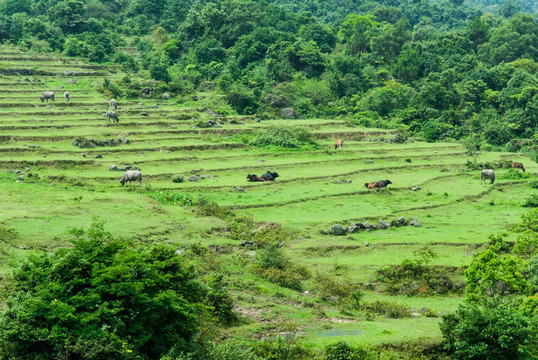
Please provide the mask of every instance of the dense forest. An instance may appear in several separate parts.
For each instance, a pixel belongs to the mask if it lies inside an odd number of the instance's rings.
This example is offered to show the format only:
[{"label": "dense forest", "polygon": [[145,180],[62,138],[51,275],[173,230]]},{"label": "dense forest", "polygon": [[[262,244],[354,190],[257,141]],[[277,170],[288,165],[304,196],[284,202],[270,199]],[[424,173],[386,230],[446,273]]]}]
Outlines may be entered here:
[{"label": "dense forest", "polygon": [[[536,19],[536,4],[531,1],[481,1],[477,2],[449,1],[434,2],[397,0],[324,2],[318,1],[220,1],[138,0],[134,1],[24,0],[5,0],[0,5],[0,40],[15,43],[37,51],[57,51],[98,62],[116,62],[133,72],[149,70],[153,79],[167,83],[159,89],[179,95],[199,90],[212,90],[224,96],[226,103],[216,111],[222,113],[256,114],[261,119],[281,116],[281,107],[292,108],[285,116],[310,117],[344,117],[353,125],[397,128],[421,135],[428,141],[452,138],[465,140],[470,152],[481,149],[518,151],[522,149],[536,157],[537,88],[538,25]],[[116,98],[138,96],[130,84],[105,84]],[[120,50],[127,38],[137,49],[136,56]]]}]

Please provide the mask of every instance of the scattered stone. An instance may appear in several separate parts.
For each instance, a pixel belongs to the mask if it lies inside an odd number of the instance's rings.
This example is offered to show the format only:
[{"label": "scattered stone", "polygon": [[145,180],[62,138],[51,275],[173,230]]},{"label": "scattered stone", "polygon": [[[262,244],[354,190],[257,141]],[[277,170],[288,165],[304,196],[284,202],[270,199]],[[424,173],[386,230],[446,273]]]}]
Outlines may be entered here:
[{"label": "scattered stone", "polygon": [[183,176],[179,175],[175,175],[173,176],[172,177],[172,182],[176,183],[180,183],[183,182],[184,178]]},{"label": "scattered stone", "polygon": [[282,108],[280,111],[281,116],[286,119],[295,119],[296,117],[296,115],[294,109],[289,107],[285,107],[287,108]]},{"label": "scattered stone", "polygon": [[246,251],[245,254],[253,258],[254,256],[255,258],[256,252],[251,250],[252,251]]},{"label": "scattered stone", "polygon": [[370,164],[374,163],[373,162],[372,160],[366,160],[365,163]]},{"label": "scattered stone", "polygon": [[365,247],[369,247],[370,245],[368,241],[366,241],[364,245]]},{"label": "scattered stone", "polygon": [[184,247],[179,248],[177,251],[176,249],[176,254],[180,255],[184,252],[186,248]]},{"label": "scattered stone", "polygon": [[366,220],[363,224],[364,229],[369,230],[373,230],[375,227],[367,221]]},{"label": "scattered stone", "polygon": [[109,167],[109,171],[115,171],[117,170],[117,166],[115,165],[110,165]]},{"label": "scattered stone", "polygon": [[245,189],[241,187],[237,187],[233,190],[239,192],[244,192],[245,190]]},{"label": "scattered stone", "polygon": [[280,248],[284,246],[285,245],[285,241],[281,241],[283,242],[279,242],[277,245],[277,248]]},{"label": "scattered stone", "polygon": [[16,177],[18,178],[17,179],[21,181],[24,181],[25,177],[24,175],[20,175]]},{"label": "scattered stone", "polygon": [[386,229],[391,227],[391,224],[388,222],[383,220],[379,220],[377,224],[376,223],[376,228],[381,230]]},{"label": "scattered stone", "polygon": [[343,225],[338,224],[334,224],[332,227],[332,231],[333,235],[338,236],[340,236],[345,235],[346,231],[342,226]]},{"label": "scattered stone", "polygon": [[32,148],[41,148],[41,146],[39,145],[30,145],[27,147]]},{"label": "scattered stone", "polygon": [[190,181],[194,181],[194,182],[199,180],[203,178],[202,177],[198,175],[192,175],[194,176],[189,176],[188,179]]},{"label": "scattered stone", "polygon": [[72,84],[76,84],[77,82],[77,81],[71,78],[70,78],[66,80],[67,83]]},{"label": "scattered stone", "polygon": [[254,242],[243,240],[241,242],[241,246],[248,247],[254,245]]},{"label": "scattered stone", "polygon": [[208,108],[206,111],[206,113],[214,117],[219,116],[212,108]]},{"label": "scattered stone", "polygon": [[101,159],[104,157],[100,154],[98,154],[93,157],[96,159]]},{"label": "scattered stone", "polygon": [[408,224],[404,217],[403,216],[399,216],[394,222],[393,220],[393,225],[396,226],[404,226]]},{"label": "scattered stone", "polygon": [[60,88],[58,89],[64,89],[64,86],[62,85],[58,87]]},{"label": "scattered stone", "polygon": [[88,139],[79,137],[73,140],[72,145],[81,148],[94,148],[98,146],[102,147],[107,146],[117,146],[120,144],[126,144],[130,143],[130,140],[124,137],[120,137],[117,139],[113,139],[113,138],[105,140]]},{"label": "scattered stone", "polygon": [[170,100],[172,97],[173,96],[169,93],[167,92],[165,92],[162,94],[162,98],[166,100]]},{"label": "scattered stone", "polygon": [[26,172],[30,171],[30,169],[31,168],[27,167],[25,169]]},{"label": "scattered stone", "polygon": [[352,183],[352,180],[350,179],[342,179],[334,181],[331,183],[338,184],[348,184]]},{"label": "scattered stone", "polygon": [[421,190],[421,187],[417,186],[416,187],[412,187],[412,191],[416,191]]},{"label": "scattered stone", "polygon": [[423,225],[417,220],[410,220],[409,223],[409,225],[417,227],[421,227]]},{"label": "scattered stone", "polygon": [[276,108],[284,108],[288,107],[290,102],[288,98],[286,97],[274,94],[268,94],[264,97],[264,101],[271,107]]}]

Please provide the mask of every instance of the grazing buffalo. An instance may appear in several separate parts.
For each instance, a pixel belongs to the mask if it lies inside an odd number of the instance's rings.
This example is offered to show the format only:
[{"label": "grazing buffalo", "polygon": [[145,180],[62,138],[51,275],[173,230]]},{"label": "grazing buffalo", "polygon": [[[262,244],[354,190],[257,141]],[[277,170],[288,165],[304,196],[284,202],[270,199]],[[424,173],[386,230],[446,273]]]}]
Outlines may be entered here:
[{"label": "grazing buffalo", "polygon": [[524,173],[525,171],[525,169],[522,163],[520,162],[512,162],[511,165],[512,169],[513,168],[521,169]]},{"label": "grazing buffalo", "polygon": [[248,174],[246,178],[247,178],[249,182],[258,182],[269,181],[265,179],[258,176],[254,174]]},{"label": "grazing buffalo", "polygon": [[118,117],[116,112],[114,111],[107,111],[106,116],[105,114],[107,122],[109,122],[118,123],[119,121],[119,117]]},{"label": "grazing buffalo", "polygon": [[67,103],[68,101],[69,103],[70,97],[70,95],[68,91],[65,91],[64,93],[64,97]]},{"label": "grazing buffalo", "polygon": [[379,188],[383,188],[388,186],[388,185],[393,183],[389,180],[379,180],[381,181],[377,181],[369,183],[365,183],[364,186],[369,189]]},{"label": "grazing buffalo", "polygon": [[481,171],[481,185],[483,180],[484,182],[484,184],[486,179],[490,179],[490,184],[493,184],[495,180],[495,175],[494,170],[490,169],[486,169]]},{"label": "grazing buffalo", "polygon": [[126,171],[122,178],[119,180],[122,186],[124,186],[126,182],[138,181],[139,182],[139,186],[141,186],[142,179],[142,175],[140,171],[138,170],[129,170],[127,171]]},{"label": "grazing buffalo", "polygon": [[118,109],[117,108],[117,104],[118,105],[116,101],[117,100],[112,99],[110,100],[109,101],[109,107],[114,110]]},{"label": "grazing buffalo", "polygon": [[260,176],[262,178],[266,180],[267,181],[274,181],[278,176],[279,178],[279,174],[276,172],[267,171],[266,173]]},{"label": "grazing buffalo", "polygon": [[50,91],[44,91],[40,97],[41,102],[44,102],[46,100],[52,100],[50,101],[54,102],[54,92]]},{"label": "grazing buffalo", "polygon": [[338,149],[338,148],[342,149],[343,147],[343,139],[337,139],[335,145],[334,144],[334,149]]}]

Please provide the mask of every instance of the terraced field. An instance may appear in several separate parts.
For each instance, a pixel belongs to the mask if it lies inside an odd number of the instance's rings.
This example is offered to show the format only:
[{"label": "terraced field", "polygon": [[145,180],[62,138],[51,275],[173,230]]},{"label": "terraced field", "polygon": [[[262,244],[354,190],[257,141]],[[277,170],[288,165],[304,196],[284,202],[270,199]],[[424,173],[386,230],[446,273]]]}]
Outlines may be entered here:
[{"label": "terraced field", "polygon": [[[213,93],[194,101],[191,96],[178,100],[119,100],[119,125],[106,124],[104,116],[109,100],[96,90],[99,84],[125,76],[117,67],[86,65],[80,60],[25,53],[7,46],[0,49],[0,68],[29,69],[34,73],[0,75],[0,223],[17,230],[18,239],[0,245],[0,272],[4,274],[29,254],[69,245],[70,228],[87,227],[95,216],[105,221],[107,231],[145,243],[164,242],[180,248],[195,243],[220,246],[219,255],[229,272],[232,295],[245,322],[225,330],[227,334],[260,338],[288,330],[303,335],[300,340],[318,347],[342,339],[354,343],[398,343],[422,337],[439,338],[438,317],[425,317],[423,307],[437,314],[453,310],[461,300],[461,295],[440,294],[432,297],[410,297],[385,293],[376,278],[377,269],[413,257],[413,252],[427,246],[439,255],[431,265],[463,269],[490,234],[504,231],[526,211],[520,204],[532,191],[525,180],[503,178],[506,170],[498,169],[496,185],[480,184],[479,171],[468,171],[465,164],[469,159],[481,162],[509,159],[523,162],[529,173],[537,173],[538,165],[520,154],[486,153],[470,158],[459,143],[430,143],[414,140],[401,145],[378,140],[394,137],[389,130],[348,127],[343,119],[309,119],[257,121],[251,117],[215,117],[223,122],[220,128],[198,128],[194,125],[213,117],[206,111],[219,97]],[[147,195],[160,191],[187,194],[194,199],[203,196],[240,215],[250,215],[255,222],[275,222],[296,233],[295,239],[283,245],[286,253],[298,264],[306,266],[313,274],[322,273],[364,284],[365,301],[384,300],[409,306],[414,316],[397,319],[378,316],[371,320],[339,308],[337,303],[317,297],[314,280],[305,280],[302,292],[282,288],[258,277],[232,261],[239,254],[249,254],[249,249],[228,237],[227,224],[219,218],[197,216],[188,206],[164,205]],[[319,139],[320,150],[279,152],[256,149],[240,141],[241,136],[273,124],[285,124],[309,129]],[[396,219],[400,216],[419,219],[421,227],[409,226],[337,236],[321,234],[336,224],[349,225],[358,222]],[[142,188],[120,185],[121,172],[109,170],[110,165],[139,167],[144,175]],[[101,140],[125,138],[130,143],[82,149],[71,144],[78,137]],[[281,175],[275,182],[248,183],[245,175],[276,171]],[[390,178],[389,190],[366,190],[363,183]],[[56,103],[40,103],[39,96],[45,90],[56,91]],[[331,149],[336,137],[345,139],[343,150]],[[62,96],[65,89],[71,93],[71,101],[66,104]],[[173,175],[185,176],[180,184],[171,181]],[[202,178],[197,181],[186,180],[195,174]],[[461,270],[454,279],[462,280]]]}]

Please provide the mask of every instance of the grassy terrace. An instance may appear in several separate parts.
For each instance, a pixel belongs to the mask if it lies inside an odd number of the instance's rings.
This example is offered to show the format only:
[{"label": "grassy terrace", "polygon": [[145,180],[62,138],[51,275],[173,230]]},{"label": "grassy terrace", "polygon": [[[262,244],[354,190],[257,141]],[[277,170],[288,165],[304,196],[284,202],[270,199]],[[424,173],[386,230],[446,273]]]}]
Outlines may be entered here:
[{"label": "grassy terrace", "polygon": [[[227,334],[259,338],[273,335],[291,323],[304,336],[301,340],[318,347],[340,339],[355,343],[381,344],[401,342],[422,337],[439,338],[438,318],[421,315],[420,309],[426,307],[438,313],[452,311],[462,299],[454,294],[426,297],[410,297],[386,294],[376,278],[377,270],[388,264],[398,264],[426,245],[439,254],[431,265],[457,268],[453,280],[461,282],[463,269],[492,233],[499,233],[518,221],[525,210],[521,204],[532,191],[525,179],[505,178],[506,170],[496,170],[498,179],[494,185],[480,184],[479,171],[469,171],[465,165],[468,160],[482,162],[506,159],[524,162],[528,174],[538,173],[538,165],[519,154],[485,153],[469,158],[460,144],[414,141],[403,144],[386,143],[378,138],[391,138],[394,134],[387,130],[350,127],[342,119],[311,119],[255,121],[252,117],[226,117],[221,128],[200,129],[195,124],[211,118],[205,105],[192,100],[119,99],[119,125],[106,124],[104,116],[109,100],[96,90],[105,78],[116,79],[124,75],[117,67],[90,65],[76,59],[25,54],[8,47],[0,50],[0,68],[26,68],[46,71],[49,75],[0,75],[0,187],[2,195],[0,223],[16,229],[19,234],[17,241],[0,245],[0,273],[5,273],[30,254],[69,245],[69,229],[88,226],[96,215],[106,221],[106,230],[144,243],[163,242],[179,248],[194,243],[223,246],[231,250],[219,255],[228,272],[237,310],[247,321],[225,330]],[[396,319],[380,316],[367,320],[357,314],[342,313],[337,304],[317,298],[314,279],[304,281],[306,293],[289,290],[261,279],[234,262],[235,255],[249,251],[227,235],[227,224],[221,219],[197,216],[190,208],[177,205],[164,205],[147,196],[155,190],[188,194],[194,198],[204,196],[239,215],[251,216],[256,222],[276,222],[297,233],[293,240],[285,244],[284,249],[294,262],[304,265],[314,274],[320,272],[351,281],[374,284],[365,291],[365,301],[383,300],[408,305],[415,316]],[[310,151],[272,151],[254,148],[240,138],[271,125],[282,124],[306,128],[318,138],[320,149]],[[357,233],[338,237],[319,233],[337,223],[348,225],[361,221],[391,220],[399,216],[416,217],[423,225]],[[118,181],[123,173],[109,170],[112,164],[119,166],[138,166],[144,175],[142,189],[133,185],[122,188]],[[127,137],[131,143],[89,149],[72,146],[73,140],[79,137],[101,139]],[[261,174],[268,170],[277,171],[281,176],[272,183],[248,183],[246,174]],[[365,189],[363,183],[389,178],[394,184],[380,191]],[[56,103],[42,104],[38,98],[43,90],[56,91]],[[65,76],[63,70],[90,72],[95,75]],[[337,138],[344,138],[343,150],[334,150],[332,146]],[[172,183],[171,176],[184,175],[184,183]],[[62,95],[67,89],[71,94],[71,102],[66,104]],[[205,177],[195,182],[186,179],[194,173]],[[18,180],[19,175],[7,170],[20,170],[25,179]],[[76,79],[76,84],[67,83],[68,78]]]}]

